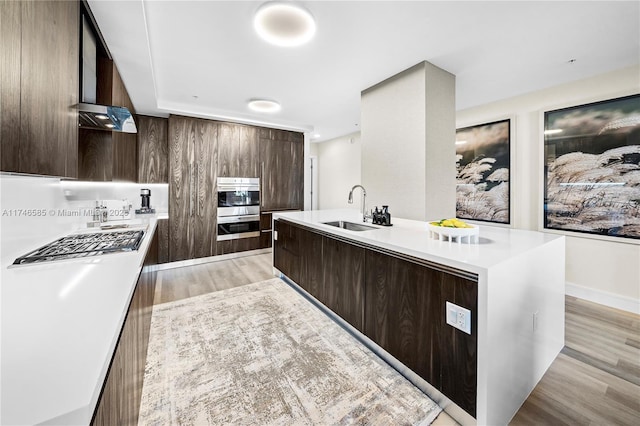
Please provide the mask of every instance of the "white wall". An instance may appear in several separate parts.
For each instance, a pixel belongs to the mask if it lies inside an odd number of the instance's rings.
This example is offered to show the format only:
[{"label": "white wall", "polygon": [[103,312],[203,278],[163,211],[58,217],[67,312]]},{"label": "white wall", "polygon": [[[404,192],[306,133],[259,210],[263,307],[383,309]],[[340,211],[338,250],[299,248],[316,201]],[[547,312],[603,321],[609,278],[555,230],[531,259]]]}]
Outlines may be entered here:
[{"label": "white wall", "polygon": [[[457,112],[457,128],[511,116],[515,121],[515,131],[512,137],[512,214],[514,227],[535,230],[541,229],[543,205],[542,170],[542,120],[544,111],[636,93],[640,91],[640,67],[636,66],[613,72]],[[567,293],[628,310],[638,311],[640,295],[640,245],[618,242],[605,241],[584,237],[568,236],[566,246],[566,266]]]},{"label": "white wall", "polygon": [[[361,140],[359,132],[342,137],[312,145],[311,155],[315,155],[319,158],[317,163],[318,171],[318,204],[317,209],[325,209],[348,208],[361,209],[360,202],[360,190],[354,195],[354,204],[347,204],[348,194],[353,185],[361,184]],[[366,202],[371,207],[372,203]]]},{"label": "white wall", "polygon": [[455,141],[455,76],[427,62],[422,62],[362,92],[361,101],[362,180],[373,205],[388,205],[392,216],[421,220],[449,217],[455,216],[455,146],[451,141]]}]

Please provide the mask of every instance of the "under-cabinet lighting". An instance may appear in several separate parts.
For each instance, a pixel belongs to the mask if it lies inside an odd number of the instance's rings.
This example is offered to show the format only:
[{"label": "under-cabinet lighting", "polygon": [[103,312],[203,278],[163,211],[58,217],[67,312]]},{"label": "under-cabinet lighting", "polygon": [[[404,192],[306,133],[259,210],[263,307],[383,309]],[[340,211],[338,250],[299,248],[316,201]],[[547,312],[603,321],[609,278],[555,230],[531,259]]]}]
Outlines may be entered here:
[{"label": "under-cabinet lighting", "polygon": [[463,140],[461,141],[456,141],[455,144],[458,145],[462,145],[467,143],[467,141]]}]

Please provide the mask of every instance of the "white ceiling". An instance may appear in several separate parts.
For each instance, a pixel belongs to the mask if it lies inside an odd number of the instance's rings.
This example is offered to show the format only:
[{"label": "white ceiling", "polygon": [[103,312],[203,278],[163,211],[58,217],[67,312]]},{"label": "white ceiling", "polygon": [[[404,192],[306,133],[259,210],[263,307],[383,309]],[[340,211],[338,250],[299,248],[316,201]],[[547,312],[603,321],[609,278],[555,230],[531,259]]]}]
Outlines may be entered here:
[{"label": "white ceiling", "polygon": [[[359,131],[361,91],[419,62],[426,60],[456,75],[456,109],[460,110],[640,63],[640,1],[301,1],[317,20],[317,33],[309,44],[295,48],[273,47],[257,37],[252,26],[253,13],[264,1],[176,1],[140,0],[120,1],[88,0],[138,113],[153,115],[180,114],[216,118],[298,130],[320,135],[316,142]],[[271,98],[281,102],[282,110],[275,114],[254,113],[247,108],[247,100],[257,97]]]}]

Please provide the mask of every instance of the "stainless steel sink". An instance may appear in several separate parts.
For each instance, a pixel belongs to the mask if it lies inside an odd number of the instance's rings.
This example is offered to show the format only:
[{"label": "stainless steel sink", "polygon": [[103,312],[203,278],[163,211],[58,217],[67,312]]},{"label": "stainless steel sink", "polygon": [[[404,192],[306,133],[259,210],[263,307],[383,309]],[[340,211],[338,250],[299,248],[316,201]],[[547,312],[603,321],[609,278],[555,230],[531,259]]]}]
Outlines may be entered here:
[{"label": "stainless steel sink", "polygon": [[330,222],[324,222],[324,224],[344,229],[352,231],[365,231],[369,230],[378,229],[375,227],[357,223],[345,221],[332,221]]}]

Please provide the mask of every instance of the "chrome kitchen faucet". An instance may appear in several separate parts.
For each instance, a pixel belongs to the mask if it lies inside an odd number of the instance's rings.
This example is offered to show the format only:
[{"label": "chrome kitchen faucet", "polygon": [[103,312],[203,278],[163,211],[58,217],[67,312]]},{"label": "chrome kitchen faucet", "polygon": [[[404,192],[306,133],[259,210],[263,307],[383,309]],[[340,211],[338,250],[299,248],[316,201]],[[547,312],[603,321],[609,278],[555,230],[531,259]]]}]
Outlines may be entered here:
[{"label": "chrome kitchen faucet", "polygon": [[369,215],[367,215],[366,210],[366,192],[365,188],[361,185],[354,185],[350,191],[348,197],[348,202],[349,204],[353,204],[353,191],[358,187],[362,189],[362,208],[363,222],[367,222],[367,218],[372,217]]}]

